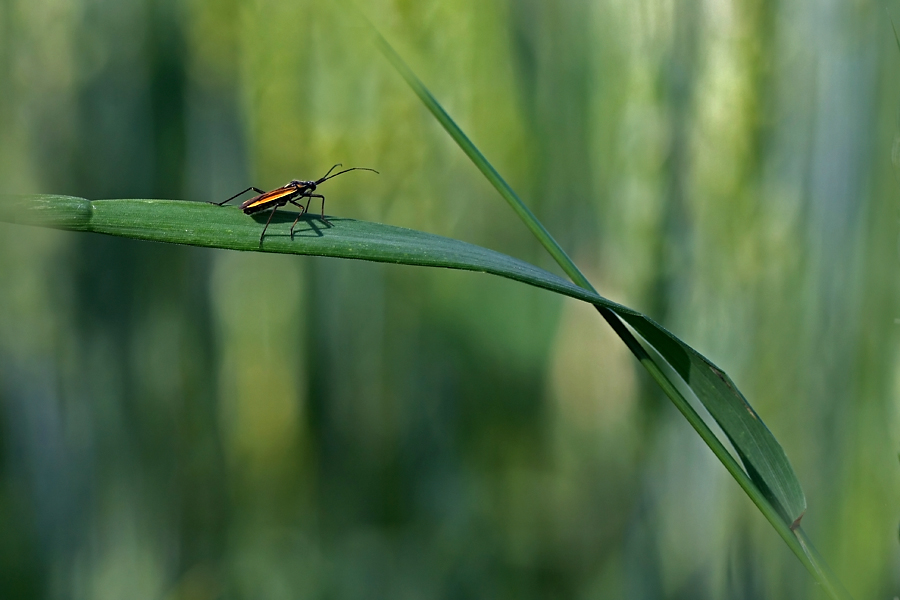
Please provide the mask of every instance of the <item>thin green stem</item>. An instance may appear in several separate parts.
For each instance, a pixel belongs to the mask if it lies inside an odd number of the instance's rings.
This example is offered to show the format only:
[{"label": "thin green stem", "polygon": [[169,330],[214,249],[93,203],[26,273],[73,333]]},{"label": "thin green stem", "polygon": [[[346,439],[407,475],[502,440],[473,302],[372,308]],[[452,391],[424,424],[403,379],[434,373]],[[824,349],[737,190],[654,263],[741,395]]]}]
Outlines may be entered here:
[{"label": "thin green stem", "polygon": [[[606,307],[596,306],[597,309],[722,463],[814,578],[832,598],[844,600],[851,598],[806,538],[798,537],[767,498],[653,359],[619,318]],[[376,43],[387,58],[433,115],[505,200],[574,283],[585,289],[597,292],[559,244],[459,127],[402,59],[378,32],[374,31]]]},{"label": "thin green stem", "polygon": [[817,570],[819,576],[815,578],[832,598],[851,599],[852,597],[836,576],[831,570],[824,559],[811,542],[802,527],[797,527],[793,532],[799,543],[810,558],[811,565]]}]

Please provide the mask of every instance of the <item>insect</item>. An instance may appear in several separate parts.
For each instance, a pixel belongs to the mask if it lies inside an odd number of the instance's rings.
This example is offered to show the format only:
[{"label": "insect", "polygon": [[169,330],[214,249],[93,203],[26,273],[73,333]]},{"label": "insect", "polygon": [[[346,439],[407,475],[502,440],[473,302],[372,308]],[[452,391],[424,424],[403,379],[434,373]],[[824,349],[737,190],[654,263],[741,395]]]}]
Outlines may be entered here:
[{"label": "insect", "polygon": [[[277,209],[290,203],[301,209],[290,229],[291,238],[293,238],[294,229],[301,216],[307,212],[312,198],[318,198],[322,199],[321,218],[325,223],[332,224],[324,215],[324,203],[325,199],[323,195],[314,193],[319,185],[328,180],[342,174],[356,170],[364,170],[379,173],[373,169],[356,167],[343,170],[333,174],[334,170],[342,165],[337,163],[321,178],[315,181],[307,181],[293,180],[283,186],[267,192],[252,186],[246,189],[222,202],[213,204],[221,206],[243,194],[252,190],[259,194],[243,202],[240,206],[244,213],[249,215],[271,209],[271,213],[260,236],[260,245],[262,243],[265,233]],[[305,206],[296,201],[308,198]]]}]

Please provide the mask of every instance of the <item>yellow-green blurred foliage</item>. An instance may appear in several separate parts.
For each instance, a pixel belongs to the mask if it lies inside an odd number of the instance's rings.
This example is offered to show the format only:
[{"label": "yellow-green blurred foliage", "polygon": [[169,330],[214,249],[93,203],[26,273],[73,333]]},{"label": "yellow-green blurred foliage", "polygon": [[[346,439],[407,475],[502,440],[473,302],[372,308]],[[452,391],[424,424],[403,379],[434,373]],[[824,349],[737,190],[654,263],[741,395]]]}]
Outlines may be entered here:
[{"label": "yellow-green blurred foliage", "polygon": [[[323,259],[241,254],[1,225],[0,238],[0,597],[106,599],[331,598],[817,598],[807,573],[589,306],[483,275]],[[607,297],[645,310],[729,371],[783,444],[808,494],[805,528],[858,599],[899,595],[900,450],[897,180],[890,160],[898,129],[900,57],[882,3],[785,0],[367,0],[360,5]],[[350,3],[306,0],[0,0],[0,180],[5,191],[115,197],[220,200],[250,185],[271,189],[293,178],[315,179],[336,162],[380,170],[348,174],[324,186],[327,213],[401,225],[471,241],[554,269],[535,241],[376,51]]]}]

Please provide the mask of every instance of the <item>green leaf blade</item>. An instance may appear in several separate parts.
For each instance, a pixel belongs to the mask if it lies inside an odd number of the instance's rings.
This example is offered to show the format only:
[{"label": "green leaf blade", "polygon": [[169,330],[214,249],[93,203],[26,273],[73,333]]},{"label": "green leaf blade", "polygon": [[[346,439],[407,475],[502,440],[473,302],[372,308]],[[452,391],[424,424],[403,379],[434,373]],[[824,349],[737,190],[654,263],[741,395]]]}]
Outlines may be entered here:
[{"label": "green leaf blade", "polygon": [[0,196],[0,221],[98,233],[140,240],[244,251],[256,251],[341,258],[484,272],[501,276],[609,308],[623,314],[640,314],[575,285],[556,275],[528,263],[480,246],[416,230],[345,218],[329,217],[330,226],[313,215],[304,216],[297,225],[292,240],[289,230],[297,213],[280,210],[274,217],[262,242],[260,236],[268,213],[248,217],[236,207],[222,207],[200,202],[147,199],[131,199],[90,201],[79,198],[77,206],[89,218],[78,221],[71,220],[73,198],[64,196],[33,195],[16,197]]},{"label": "green leaf blade", "polygon": [[664,358],[689,386],[730,440],[750,476],[793,530],[798,525],[807,507],[805,495],[785,453],[780,444],[728,375],[705,357],[661,326],[643,315],[621,314],[623,318]]},{"label": "green leaf blade", "polygon": [[235,207],[221,207],[205,203],[168,200],[88,200],[63,196],[38,195],[14,197],[0,196],[0,221],[106,234],[142,240],[244,251],[257,251],[329,257],[456,269],[489,273],[569,296],[612,311],[632,326],[683,377],[731,439],[755,483],[761,487],[786,524],[794,526],[805,509],[805,499],[783,450],[725,373],[649,317],[523,261],[483,247],[419,231],[375,223],[332,217],[330,226],[315,216],[305,215],[298,223],[292,240],[289,229],[297,213],[281,210],[275,215],[261,244],[259,238],[268,214],[248,216]]},{"label": "green leaf blade", "polygon": [[692,389],[735,446],[750,474],[762,486],[788,523],[795,523],[805,511],[805,497],[780,445],[727,376],[704,357],[648,317],[523,261],[479,246],[415,230],[330,216],[331,226],[312,215],[304,215],[298,223],[292,239],[289,229],[297,213],[282,210],[276,213],[261,244],[259,237],[269,213],[247,216],[237,208],[198,202],[148,199],[88,200],[66,196],[37,195],[5,198],[0,211],[0,220],[112,235],[150,241],[246,251],[257,251],[330,257],[485,272],[553,291],[612,310],[629,324],[664,357]]}]

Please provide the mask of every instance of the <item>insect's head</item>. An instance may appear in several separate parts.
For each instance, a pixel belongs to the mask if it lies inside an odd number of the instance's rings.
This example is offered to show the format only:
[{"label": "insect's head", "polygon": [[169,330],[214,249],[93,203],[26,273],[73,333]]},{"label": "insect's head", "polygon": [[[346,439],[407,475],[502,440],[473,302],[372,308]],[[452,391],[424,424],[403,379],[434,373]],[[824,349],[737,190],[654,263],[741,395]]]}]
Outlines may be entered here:
[{"label": "insect's head", "polygon": [[309,181],[295,180],[290,181],[285,187],[304,188],[315,188],[317,182]]}]

